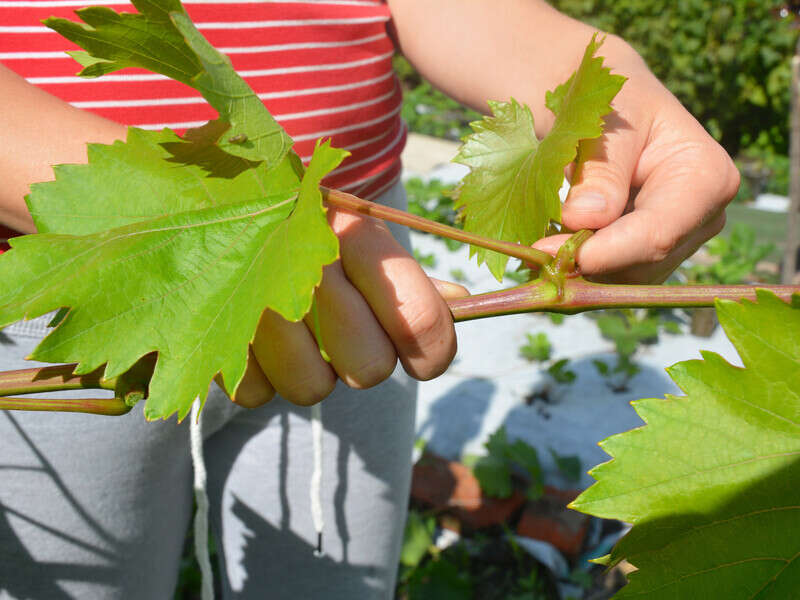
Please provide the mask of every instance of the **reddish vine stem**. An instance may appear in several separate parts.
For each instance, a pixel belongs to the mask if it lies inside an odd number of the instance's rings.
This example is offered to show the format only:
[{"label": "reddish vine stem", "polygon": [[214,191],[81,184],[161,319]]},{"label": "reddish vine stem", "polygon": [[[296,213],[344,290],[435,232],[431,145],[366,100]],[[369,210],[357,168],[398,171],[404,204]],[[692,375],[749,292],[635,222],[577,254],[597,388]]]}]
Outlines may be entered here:
[{"label": "reddish vine stem", "polygon": [[101,369],[81,376],[73,374],[75,363],[58,365],[4,372],[0,381],[0,396],[6,396],[16,394],[42,393],[54,391],[82,389],[101,389],[114,390],[115,380],[103,380],[101,376]]},{"label": "reddish vine stem", "polygon": [[0,410],[50,411],[57,412],[74,412],[113,416],[119,416],[125,414],[131,410],[131,406],[127,405],[124,401],[118,398],[91,398],[69,399],[39,398],[25,397],[0,397]]},{"label": "reddish vine stem", "polygon": [[532,264],[546,266],[552,262],[553,257],[542,251],[523,245],[495,240],[474,234],[396,209],[368,201],[336,189],[320,188],[325,201],[334,206],[392,222],[425,232],[496,251]]},{"label": "reddish vine stem", "polygon": [[[102,368],[88,374],[78,375],[73,374],[76,364],[66,364],[4,372],[0,372],[0,410],[54,411],[63,412],[76,412],[115,416],[129,412],[134,403],[144,396],[143,385],[137,378],[141,378],[141,368],[148,368],[152,358],[148,357],[140,362],[126,374],[119,378],[103,379]],[[113,390],[116,396],[109,398],[36,398],[28,396],[20,397],[14,396],[76,389],[94,389]]]},{"label": "reddish vine stem", "polygon": [[537,311],[544,311],[571,314],[597,309],[662,307],[669,308],[712,307],[716,299],[743,300],[756,300],[756,289],[767,289],[785,301],[790,302],[793,294],[800,294],[800,286],[781,285],[773,286],[726,285],[721,286],[620,285],[592,283],[581,278],[565,279],[561,299],[556,285],[549,281],[539,280],[512,288],[451,300],[448,304],[456,322],[496,316]]},{"label": "reddish vine stem", "polygon": [[[332,205],[499,252],[544,267],[540,278],[532,282],[513,288],[451,300],[449,304],[454,320],[459,321],[534,311],[573,313],[605,308],[672,307],[712,307],[716,298],[735,300],[748,299],[755,300],[758,286],[737,285],[711,286],[614,285],[591,283],[575,275],[575,251],[592,232],[579,231],[563,246],[555,260],[548,254],[525,246],[485,238],[395,209],[370,202],[340,191],[322,188],[323,198]],[[86,375],[73,375],[74,364],[52,366],[0,373],[0,410],[26,410],[80,412],[108,415],[120,415],[129,411],[133,404],[146,396],[146,388],[155,366],[156,354],[152,353],[141,359],[127,372],[114,379],[102,379],[102,369]],[[24,398],[8,396],[87,388],[115,390],[115,398],[54,399],[50,398]],[[792,301],[792,294],[800,294],[800,286],[763,286],[785,301]]]}]

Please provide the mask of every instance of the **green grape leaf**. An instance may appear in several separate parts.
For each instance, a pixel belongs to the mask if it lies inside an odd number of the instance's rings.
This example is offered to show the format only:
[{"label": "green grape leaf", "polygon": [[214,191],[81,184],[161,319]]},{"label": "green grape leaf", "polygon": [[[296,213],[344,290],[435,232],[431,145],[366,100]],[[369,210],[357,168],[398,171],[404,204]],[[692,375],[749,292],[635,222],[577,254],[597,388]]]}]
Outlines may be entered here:
[{"label": "green grape leaf", "polygon": [[[143,203],[140,214],[124,213],[118,226],[106,230],[103,223],[113,211],[94,198],[74,220],[67,219],[62,231],[13,238],[11,250],[0,256],[0,280],[11,283],[0,290],[0,326],[64,307],[71,308],[30,357],[44,362],[78,362],[75,373],[87,373],[105,364],[105,378],[116,377],[128,369],[141,357],[152,352],[159,353],[144,412],[148,419],[186,416],[195,398],[205,398],[211,379],[219,372],[228,391],[234,392],[243,377],[250,343],[263,309],[271,308],[293,322],[302,318],[311,306],[313,291],[322,278],[322,267],[338,258],[338,241],[327,224],[319,188],[320,180],[347,155],[326,143],[318,145],[302,180],[292,188],[275,184],[262,189],[260,184],[270,182],[270,173],[251,169],[221,183],[209,175],[197,182],[207,195],[186,193],[160,209],[158,200]],[[45,190],[54,185],[61,192],[83,185],[80,174],[85,172],[99,186],[104,180],[91,165],[62,169],[56,182],[36,186],[28,200],[33,207],[60,210]],[[137,149],[118,142],[112,146],[94,147],[109,181],[115,178],[114,165],[119,165],[121,180],[136,161]],[[131,131],[132,145],[146,147],[172,135],[168,132]],[[173,185],[189,185],[195,166],[172,164],[162,157],[162,168],[181,173]],[[52,215],[39,211],[36,217],[51,226]],[[162,191],[152,182],[153,193],[171,194],[167,180]],[[81,216],[100,225],[81,228]],[[180,204],[183,212],[169,212]],[[289,181],[295,171],[288,165]]]},{"label": "green grape leaf", "polygon": [[552,352],[552,345],[547,335],[542,332],[535,334],[526,333],[527,343],[519,348],[519,352],[522,357],[533,362],[543,362],[549,360]]},{"label": "green grape leaf", "polygon": [[580,481],[582,468],[581,464],[580,457],[576,455],[561,455],[555,450],[549,447],[549,451],[560,474],[570,481],[576,482]]},{"label": "green grape leaf", "polygon": [[491,454],[486,456],[482,456],[477,459],[473,467],[473,473],[478,481],[482,491],[486,496],[500,498],[506,498],[510,496],[513,490],[510,466],[505,457],[499,457]]},{"label": "green grape leaf", "polygon": [[436,522],[433,517],[423,517],[417,510],[409,510],[404,532],[404,536],[400,559],[400,563],[408,567],[416,567],[425,558],[434,542],[434,537]]},{"label": "green grape leaf", "polygon": [[484,446],[489,454],[477,458],[473,466],[473,472],[484,494],[491,497],[507,498],[513,493],[512,468],[520,469],[525,472],[529,480],[529,484],[526,494],[528,498],[535,499],[541,496],[543,490],[542,473],[536,449],[521,439],[517,439],[512,443],[508,440],[505,427],[501,426],[498,430],[491,434]]},{"label": "green grape leaf", "polygon": [[93,6],[75,11],[83,23],[52,17],[43,21],[46,25],[86,50],[70,53],[83,68],[79,74],[85,77],[97,77],[128,67],[139,67],[161,74],[197,89],[230,127],[218,143],[227,153],[255,161],[265,161],[269,167],[278,164],[290,150],[293,141],[268,112],[259,98],[235,71],[228,58],[213,48],[194,26],[178,0],[131,0],[139,13],[118,13],[104,6]]},{"label": "green grape leaf", "polygon": [[84,235],[170,214],[297,191],[303,169],[295,153],[290,153],[274,168],[229,155],[214,145],[216,136],[225,125],[218,122],[212,122],[202,128],[188,131],[182,139],[170,130],[152,131],[129,128],[126,142],[119,141],[110,145],[88,144],[88,164],[54,166],[55,181],[33,184],[26,201],[39,233],[57,233]]},{"label": "green grape leaf", "polygon": [[719,320],[745,366],[735,367],[715,353],[703,352],[703,360],[682,361],[669,369],[669,374],[687,396],[639,400],[633,405],[647,425],[602,441],[600,446],[614,458],[589,472],[598,481],[572,503],[572,507],[596,516],[632,522],[633,528],[614,548],[609,559],[612,566],[625,558],[638,569],[617,597],[659,599],[714,597],[729,600],[781,600],[795,597],[800,586],[800,340],[800,295],[789,305],[763,289],[757,293],[757,302],[716,301]]},{"label": "green grape leaf", "polygon": [[[461,209],[465,230],[496,239],[529,245],[546,235],[552,222],[560,222],[561,208],[558,193],[563,181],[565,167],[576,159],[580,140],[600,137],[603,129],[603,116],[611,111],[610,103],[625,81],[624,77],[611,74],[609,69],[603,66],[603,58],[594,56],[602,43],[594,36],[589,44],[578,68],[568,81],[547,94],[546,104],[557,116],[549,134],[539,142],[535,136],[533,116],[528,106],[522,105],[512,98],[509,102],[488,102],[493,115],[470,124],[474,132],[466,137],[454,161],[470,167],[471,171],[463,180],[457,191],[456,207]],[[493,251],[472,247],[470,255],[477,255],[479,263],[485,262],[496,278],[501,281],[509,257]]]}]

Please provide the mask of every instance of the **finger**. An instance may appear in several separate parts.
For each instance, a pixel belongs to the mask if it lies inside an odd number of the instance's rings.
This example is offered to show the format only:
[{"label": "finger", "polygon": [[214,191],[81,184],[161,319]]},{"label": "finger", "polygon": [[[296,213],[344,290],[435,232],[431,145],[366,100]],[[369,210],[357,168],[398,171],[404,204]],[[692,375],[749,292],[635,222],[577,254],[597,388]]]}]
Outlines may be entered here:
[{"label": "finger", "polygon": [[268,402],[273,398],[275,391],[273,387],[262,371],[253,352],[251,347],[248,354],[248,360],[245,373],[236,391],[231,398],[233,402],[246,408],[254,408],[262,405]]},{"label": "finger", "polygon": [[588,279],[609,283],[661,283],[666,280],[673,271],[680,266],[682,262],[695,253],[703,244],[722,230],[725,224],[725,212],[720,212],[717,216],[685,238],[662,260],[654,263],[646,263],[629,267],[612,273],[589,275]]},{"label": "finger", "polygon": [[316,291],[317,323],[312,314],[306,316],[306,325],[312,329],[318,325],[322,346],[330,357],[332,366],[340,378],[351,387],[364,389],[376,385],[390,376],[396,367],[397,357],[393,344],[375,317],[370,307],[359,291],[349,282],[339,261],[324,268],[322,284]]},{"label": "finger", "polygon": [[336,376],[333,370],[322,358],[316,343],[311,333],[303,322],[294,323],[287,321],[271,310],[265,310],[260,320],[252,345],[253,352],[264,374],[277,392],[291,402],[301,405],[310,405],[318,402],[331,393],[336,383]]},{"label": "finger", "polygon": [[702,141],[683,144],[680,151],[657,163],[647,177],[635,201],[634,210],[596,233],[583,245],[578,254],[578,263],[583,274],[601,275],[636,267],[635,271],[640,276],[645,274],[650,281],[662,278],[666,267],[679,264],[695,247],[716,233],[724,222],[721,212],[738,190],[739,175],[731,160],[715,143]]},{"label": "finger", "polygon": [[407,373],[416,379],[425,380],[438,376],[446,369],[456,352],[456,336],[449,309],[431,281],[415,261],[391,235],[385,225],[380,221],[341,210],[330,213],[332,226],[339,236],[342,265],[348,278],[364,297],[383,328],[388,334]]},{"label": "finger", "polygon": [[470,296],[470,292],[462,285],[452,282],[438,279],[430,277],[429,279],[434,286],[441,297],[445,300],[450,300]]},{"label": "finger", "polygon": [[581,164],[573,175],[571,188],[562,209],[562,223],[571,230],[598,229],[607,226],[622,215],[629,200],[632,179],[644,144],[643,133],[638,127],[634,129],[624,118],[616,113],[612,113],[606,117],[606,130],[601,138],[583,141],[580,150]]}]

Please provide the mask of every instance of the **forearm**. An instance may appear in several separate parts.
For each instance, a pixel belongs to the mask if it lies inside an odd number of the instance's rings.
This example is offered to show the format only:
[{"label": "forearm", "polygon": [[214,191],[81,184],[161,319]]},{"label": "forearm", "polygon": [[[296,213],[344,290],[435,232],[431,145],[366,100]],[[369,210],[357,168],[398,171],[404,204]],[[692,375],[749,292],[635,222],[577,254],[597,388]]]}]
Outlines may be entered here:
[{"label": "forearm", "polygon": [[[537,132],[541,137],[550,127],[554,116],[544,106],[545,93],[566,80],[578,65],[586,46],[595,30],[558,12],[542,0],[438,0],[432,3],[424,0],[389,0],[400,48],[404,54],[426,78],[449,95],[478,110],[486,113],[488,99],[505,100],[513,97],[530,105],[534,114]],[[614,71],[622,75],[653,78],[640,58],[622,39],[609,36],[600,52]]]},{"label": "forearm", "polygon": [[108,143],[125,137],[125,127],[87,112],[81,111],[29,84],[15,73],[0,65],[0,181],[0,223],[25,233],[34,232],[35,228],[24,201],[31,183],[53,179],[52,166],[56,164],[86,162],[86,142]]}]

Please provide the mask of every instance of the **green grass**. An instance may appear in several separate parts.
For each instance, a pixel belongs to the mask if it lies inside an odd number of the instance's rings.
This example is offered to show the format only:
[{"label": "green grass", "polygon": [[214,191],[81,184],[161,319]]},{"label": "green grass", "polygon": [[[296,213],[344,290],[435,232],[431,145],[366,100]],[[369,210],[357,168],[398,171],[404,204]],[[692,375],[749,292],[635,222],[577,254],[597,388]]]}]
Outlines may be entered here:
[{"label": "green grass", "polygon": [[727,222],[722,234],[726,236],[730,235],[733,225],[737,223],[745,223],[754,229],[757,243],[772,243],[776,247],[766,259],[778,263],[781,259],[785,242],[786,230],[786,214],[764,211],[737,204],[730,204],[726,210]]}]

